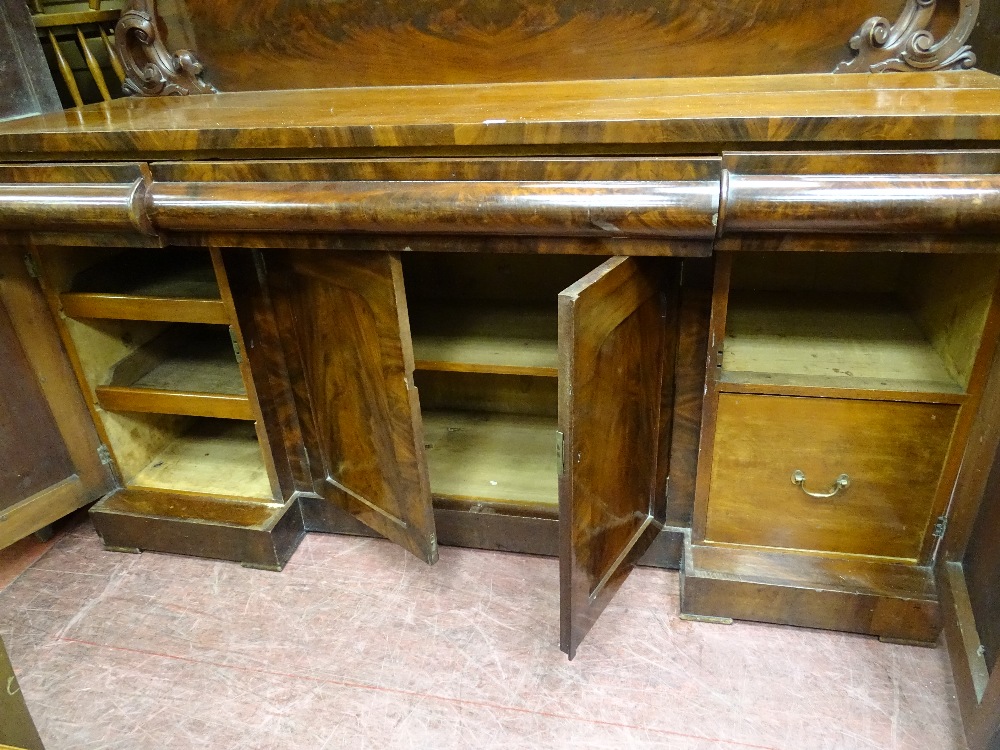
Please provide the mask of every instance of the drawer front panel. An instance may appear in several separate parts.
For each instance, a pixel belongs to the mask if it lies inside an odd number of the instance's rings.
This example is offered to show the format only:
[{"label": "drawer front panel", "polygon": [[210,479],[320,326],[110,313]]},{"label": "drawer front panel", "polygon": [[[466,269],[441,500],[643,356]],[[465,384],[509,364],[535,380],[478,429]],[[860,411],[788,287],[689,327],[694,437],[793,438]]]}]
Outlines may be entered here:
[{"label": "drawer front panel", "polygon": [[[917,559],[926,533],[959,406],[949,404],[899,403],[720,393],[706,530],[707,541],[769,547]],[[806,493],[828,493],[837,488],[837,478],[846,474],[850,483],[828,498],[813,497]],[[792,481],[797,470],[805,477],[799,486]]]}]

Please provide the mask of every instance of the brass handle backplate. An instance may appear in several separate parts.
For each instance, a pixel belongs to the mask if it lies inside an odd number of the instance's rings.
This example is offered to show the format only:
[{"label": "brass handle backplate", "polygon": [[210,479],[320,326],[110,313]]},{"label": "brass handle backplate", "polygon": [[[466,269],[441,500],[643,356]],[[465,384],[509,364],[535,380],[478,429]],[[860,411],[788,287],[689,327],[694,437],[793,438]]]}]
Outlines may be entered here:
[{"label": "brass handle backplate", "polygon": [[791,479],[792,483],[798,486],[804,493],[813,498],[822,499],[830,498],[838,494],[842,489],[846,489],[850,484],[850,477],[846,474],[842,474],[838,476],[830,490],[826,492],[814,492],[806,489],[805,485],[806,477],[803,471],[799,470],[795,470],[792,475]]}]

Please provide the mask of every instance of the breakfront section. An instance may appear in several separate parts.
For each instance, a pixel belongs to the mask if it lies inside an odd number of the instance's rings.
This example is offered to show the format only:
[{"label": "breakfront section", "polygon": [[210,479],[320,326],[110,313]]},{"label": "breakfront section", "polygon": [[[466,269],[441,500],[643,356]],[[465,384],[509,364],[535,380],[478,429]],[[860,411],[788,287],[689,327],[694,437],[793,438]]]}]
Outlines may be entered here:
[{"label": "breakfront section", "polygon": [[[717,254],[696,504],[684,572],[682,610],[692,617],[753,619],[857,631],[896,641],[935,642],[942,624],[934,564],[952,512],[952,495],[970,428],[982,398],[1000,324],[997,296],[1000,260],[989,234],[971,226],[960,237],[935,237],[922,226],[933,207],[908,217],[905,202],[949,180],[973,186],[975,177],[908,177],[906,157],[806,157],[777,157],[788,171],[800,168],[795,180],[808,194],[829,198],[838,218],[811,209],[808,221],[795,216],[795,199],[773,204],[774,235],[748,234],[721,239]],[[730,194],[737,224],[743,177],[768,159],[731,157]],[[879,189],[900,201],[883,208],[865,200]],[[903,235],[879,236],[882,222],[904,227]],[[823,223],[840,223],[852,232],[833,233]],[[945,158],[950,169],[962,169],[961,159]]]}]

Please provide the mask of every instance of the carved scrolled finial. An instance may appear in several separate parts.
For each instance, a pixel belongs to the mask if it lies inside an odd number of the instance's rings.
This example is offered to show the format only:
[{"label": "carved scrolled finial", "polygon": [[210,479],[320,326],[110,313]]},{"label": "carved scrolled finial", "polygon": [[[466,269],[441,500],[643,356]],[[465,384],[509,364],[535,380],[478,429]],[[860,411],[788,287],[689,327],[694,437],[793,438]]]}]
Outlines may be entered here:
[{"label": "carved scrolled finial", "polygon": [[904,71],[926,70],[931,71],[971,69],[975,67],[976,57],[971,48],[966,42],[975,25],[979,10],[979,0],[960,0],[959,18],[953,29],[938,41],[927,28],[936,9],[937,0],[909,0],[895,24],[882,17],[874,17],[867,20],[849,41],[852,57],[835,67],[834,73]]},{"label": "carved scrolled finial", "polygon": [[123,87],[127,94],[146,96],[185,95],[217,92],[217,88],[201,79],[203,68],[192,52],[183,49],[171,54],[161,40],[156,22],[155,0],[127,0],[115,30],[116,47],[126,75]]}]

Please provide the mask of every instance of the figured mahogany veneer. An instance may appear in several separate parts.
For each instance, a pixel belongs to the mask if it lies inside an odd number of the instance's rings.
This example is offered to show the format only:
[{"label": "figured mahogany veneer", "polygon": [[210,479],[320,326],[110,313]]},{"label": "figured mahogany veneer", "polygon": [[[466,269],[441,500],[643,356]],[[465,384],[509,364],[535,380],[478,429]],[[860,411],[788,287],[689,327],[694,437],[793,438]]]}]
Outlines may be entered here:
[{"label": "figured mahogany veneer", "polygon": [[[386,536],[431,563],[441,542],[561,556],[561,647],[571,656],[634,564],[683,565],[681,610],[691,616],[734,617],[840,629],[923,643],[937,639],[943,619],[958,624],[974,694],[987,683],[967,613],[992,613],[990,536],[974,525],[987,482],[978,478],[997,452],[988,418],[1000,401],[998,278],[1000,274],[1000,78],[969,71],[882,76],[824,75],[734,78],[553,81],[220,94],[177,100],[131,100],[0,126],[0,180],[0,241],[32,255],[82,387],[113,451],[123,490],[94,510],[101,533],[112,546],[167,549],[280,568],[304,529]],[[145,285],[90,285],[122,259],[177,258],[197,253],[212,289],[183,297]],[[208,358],[171,355],[172,327],[220,325]],[[809,498],[791,480],[796,468],[815,494],[847,472],[853,484],[835,499]],[[202,13],[225,14],[239,4],[223,1]],[[983,644],[994,656],[996,634],[983,629]]]},{"label": "figured mahogany veneer", "polygon": [[190,158],[193,152],[202,158],[237,157],[315,158],[333,154],[423,155],[544,154],[551,156],[597,152],[610,149],[615,153],[710,153],[747,144],[787,143],[832,144],[863,142],[870,146],[947,144],[1000,141],[1000,80],[977,70],[954,73],[900,73],[889,76],[801,75],[691,79],[602,80],[435,87],[406,87],[234,93],[176,99],[122,100],[0,125],[0,149],[6,161]]}]

